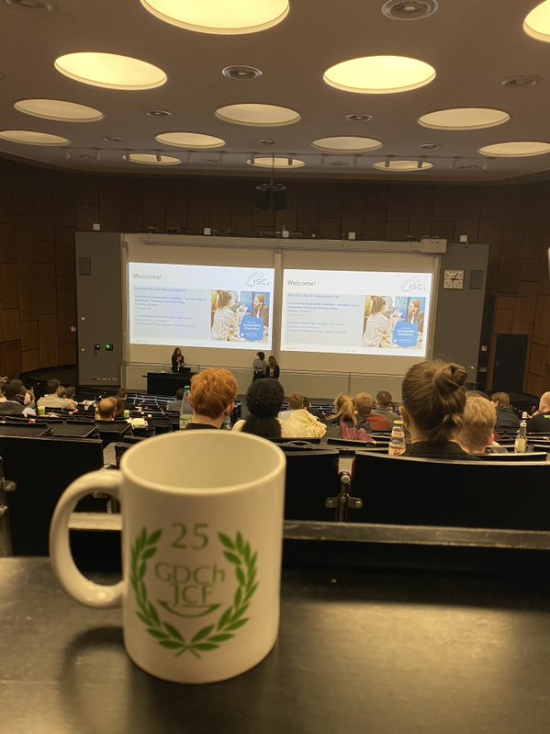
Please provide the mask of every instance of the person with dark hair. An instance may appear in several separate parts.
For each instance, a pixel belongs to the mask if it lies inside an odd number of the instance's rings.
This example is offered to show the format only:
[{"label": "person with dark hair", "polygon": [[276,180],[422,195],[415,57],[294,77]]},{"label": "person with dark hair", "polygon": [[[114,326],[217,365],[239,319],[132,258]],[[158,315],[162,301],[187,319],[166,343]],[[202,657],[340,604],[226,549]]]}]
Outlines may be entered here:
[{"label": "person with dark hair", "polygon": [[249,413],[248,417],[235,423],[233,430],[241,431],[267,438],[278,438],[283,435],[282,428],[285,422],[278,419],[278,414],[281,409],[284,399],[284,390],[281,384],[275,380],[267,378],[255,381],[249,387],[246,396],[246,402]]},{"label": "person with dark hair", "polygon": [[463,424],[463,418],[466,402],[464,386],[468,376],[465,368],[459,364],[434,361],[425,361],[417,364],[410,368],[403,379],[402,390],[403,405],[401,409],[404,422],[410,433],[412,442],[405,452],[407,456],[449,460],[467,460],[472,457],[463,450],[457,440]]},{"label": "person with dark hair", "polygon": [[[171,363],[172,365],[171,370],[175,373],[179,372],[179,369],[184,366],[184,357],[182,353],[181,348],[176,347],[173,352],[171,358]],[[126,395],[122,396],[125,400]]]},{"label": "person with dark hair", "polygon": [[181,401],[183,400],[184,392],[183,386],[176,390],[176,399],[174,400],[168,401],[167,406],[167,411],[172,412],[179,412],[181,407]]},{"label": "person with dark hair", "polygon": [[280,368],[276,359],[272,354],[268,359],[268,365],[265,372],[265,377],[273,379],[278,381],[280,374]]},{"label": "person with dark hair", "polygon": [[55,379],[49,379],[46,385],[46,394],[37,401],[37,406],[52,409],[73,409],[73,400],[59,395],[58,391],[61,386],[59,380]]},{"label": "person with dark hair", "polygon": [[496,432],[504,431],[517,431],[519,428],[520,420],[512,408],[509,394],[504,392],[496,392],[491,395],[491,400],[496,409],[497,417]]},{"label": "person with dark hair", "polygon": [[21,380],[12,380],[5,385],[4,390],[5,400],[0,403],[0,415],[22,417],[35,416],[35,411],[29,407],[25,407],[24,403],[27,391]]},{"label": "person with dark hair", "polygon": [[265,373],[268,365],[263,351],[256,352],[256,356],[253,362],[253,381],[265,377]]},{"label": "person with dark hair", "polygon": [[375,402],[371,413],[374,415],[380,415],[387,419],[392,428],[395,421],[399,416],[391,410],[392,395],[387,391],[382,390],[377,393]]}]

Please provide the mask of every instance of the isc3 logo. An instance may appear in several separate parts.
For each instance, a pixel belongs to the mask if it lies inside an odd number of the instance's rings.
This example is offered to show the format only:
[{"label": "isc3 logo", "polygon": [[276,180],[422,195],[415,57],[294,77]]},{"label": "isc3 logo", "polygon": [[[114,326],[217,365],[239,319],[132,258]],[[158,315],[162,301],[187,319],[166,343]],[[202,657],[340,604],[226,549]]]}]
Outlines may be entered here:
[{"label": "isc3 logo", "polygon": [[409,278],[403,283],[402,290],[404,292],[411,292],[415,293],[422,292],[426,291],[426,288],[424,284],[415,278]]},{"label": "isc3 logo", "polygon": [[266,279],[263,272],[259,271],[255,271],[257,272],[252,273],[247,277],[246,282],[247,287],[268,286],[270,285],[270,281]]}]

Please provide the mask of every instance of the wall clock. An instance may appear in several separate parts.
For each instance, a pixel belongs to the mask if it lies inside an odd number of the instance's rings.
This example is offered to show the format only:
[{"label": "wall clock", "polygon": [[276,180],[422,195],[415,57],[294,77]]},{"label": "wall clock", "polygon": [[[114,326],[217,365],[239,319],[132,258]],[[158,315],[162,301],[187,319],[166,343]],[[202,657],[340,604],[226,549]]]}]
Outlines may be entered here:
[{"label": "wall clock", "polygon": [[464,270],[446,269],[444,272],[443,289],[464,289]]}]

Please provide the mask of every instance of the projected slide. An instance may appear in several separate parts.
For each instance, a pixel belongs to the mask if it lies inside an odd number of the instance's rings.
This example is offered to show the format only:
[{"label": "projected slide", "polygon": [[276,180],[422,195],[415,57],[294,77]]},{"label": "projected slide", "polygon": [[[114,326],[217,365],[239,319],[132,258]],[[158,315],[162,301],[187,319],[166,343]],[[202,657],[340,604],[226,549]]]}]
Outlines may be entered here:
[{"label": "projected slide", "polygon": [[432,283],[432,275],[425,273],[292,270],[284,272],[281,341],[281,350],[288,351],[404,356],[425,356]]},{"label": "projected slide", "polygon": [[256,350],[260,348],[271,349],[271,327],[274,271],[268,268],[253,268],[142,263],[129,262],[128,266],[130,342],[134,344],[190,346]]}]

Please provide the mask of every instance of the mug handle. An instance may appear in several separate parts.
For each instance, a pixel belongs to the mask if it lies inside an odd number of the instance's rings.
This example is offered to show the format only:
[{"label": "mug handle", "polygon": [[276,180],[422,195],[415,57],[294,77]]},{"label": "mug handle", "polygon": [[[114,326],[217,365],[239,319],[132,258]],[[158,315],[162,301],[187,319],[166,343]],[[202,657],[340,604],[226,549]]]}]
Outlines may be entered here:
[{"label": "mug handle", "polygon": [[79,500],[95,491],[105,492],[119,499],[122,476],[120,472],[115,470],[99,470],[87,474],[74,481],[65,491],[58,502],[51,522],[49,540],[51,562],[54,574],[61,585],[68,594],[84,605],[96,608],[107,608],[121,606],[125,582],[121,581],[113,586],[96,584],[81,574],[75,563],[71,552],[69,538],[69,523],[71,514]]}]

